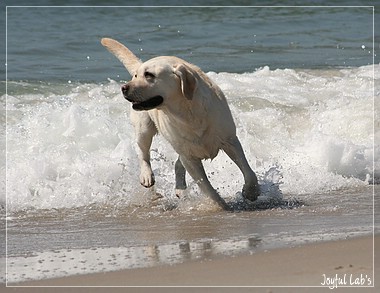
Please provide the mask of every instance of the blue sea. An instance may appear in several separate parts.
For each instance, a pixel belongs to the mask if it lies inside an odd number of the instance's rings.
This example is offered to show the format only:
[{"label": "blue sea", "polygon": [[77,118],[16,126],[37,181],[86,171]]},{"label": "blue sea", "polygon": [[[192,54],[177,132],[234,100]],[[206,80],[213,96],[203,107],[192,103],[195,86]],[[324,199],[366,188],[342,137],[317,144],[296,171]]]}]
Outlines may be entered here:
[{"label": "blue sea", "polygon": [[[2,110],[0,114],[2,143],[1,188],[1,221],[7,225],[6,246],[1,248],[0,257],[6,264],[2,280],[10,283],[103,271],[174,264],[186,261],[241,254],[307,243],[369,235],[373,232],[373,196],[380,178],[380,149],[373,141],[380,136],[377,114],[380,78],[379,51],[379,35],[374,32],[373,6],[332,6],[332,1],[320,1],[314,7],[296,6],[279,8],[277,1],[268,1],[265,7],[185,7],[121,6],[138,4],[132,1],[119,1],[113,6],[101,6],[101,1],[87,1],[84,6],[65,1],[46,1],[43,7],[31,6],[31,2],[8,3],[6,9],[6,82],[0,82]],[[254,207],[247,210],[242,203],[241,191],[243,179],[235,165],[221,152],[215,160],[203,162],[212,184],[224,198],[237,209],[234,213],[226,213],[214,208],[190,178],[184,198],[178,199],[174,193],[174,163],[177,156],[169,144],[160,136],[155,137],[150,154],[157,184],[149,190],[140,186],[134,132],[129,119],[130,105],[123,98],[119,87],[131,78],[121,63],[100,44],[101,37],[117,38],[144,61],[159,55],[175,55],[199,66],[225,93],[237,126],[237,132],[250,164],[258,175],[263,193]],[[217,5],[230,5],[231,1],[219,1]],[[203,5],[195,0],[191,5]]]},{"label": "blue sea", "polygon": [[158,55],[175,55],[198,65],[205,71],[241,73],[252,72],[261,67],[268,66],[273,69],[311,69],[349,67],[355,67],[373,64],[373,7],[367,7],[182,7],[7,7],[7,48],[8,80],[101,82],[110,78],[116,80],[129,78],[116,59],[106,54],[99,42],[102,37],[106,36],[121,40],[144,61]]}]

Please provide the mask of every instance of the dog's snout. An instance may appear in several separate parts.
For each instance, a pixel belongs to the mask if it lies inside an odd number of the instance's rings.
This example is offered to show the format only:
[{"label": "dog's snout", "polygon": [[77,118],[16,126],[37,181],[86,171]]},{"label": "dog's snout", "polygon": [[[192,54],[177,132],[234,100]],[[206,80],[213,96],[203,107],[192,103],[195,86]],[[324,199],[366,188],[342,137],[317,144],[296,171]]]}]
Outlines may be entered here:
[{"label": "dog's snout", "polygon": [[124,96],[126,96],[128,93],[129,89],[129,85],[128,84],[124,84],[121,89]]}]

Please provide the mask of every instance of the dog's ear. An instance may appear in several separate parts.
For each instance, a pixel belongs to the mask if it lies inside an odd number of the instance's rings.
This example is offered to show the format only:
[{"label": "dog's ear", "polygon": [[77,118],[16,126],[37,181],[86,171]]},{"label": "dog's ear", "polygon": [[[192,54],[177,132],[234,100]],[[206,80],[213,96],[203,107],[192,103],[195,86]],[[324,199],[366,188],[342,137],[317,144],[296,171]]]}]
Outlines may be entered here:
[{"label": "dog's ear", "polygon": [[142,63],[140,59],[135,56],[131,51],[122,44],[115,40],[110,38],[102,38],[101,40],[101,44],[105,47],[114,55],[119,59],[131,75],[132,76],[135,74],[138,68]]},{"label": "dog's ear", "polygon": [[180,78],[181,84],[181,89],[183,94],[187,99],[191,100],[197,87],[197,74],[188,66],[184,64],[179,64],[174,66],[174,74],[175,74]]}]

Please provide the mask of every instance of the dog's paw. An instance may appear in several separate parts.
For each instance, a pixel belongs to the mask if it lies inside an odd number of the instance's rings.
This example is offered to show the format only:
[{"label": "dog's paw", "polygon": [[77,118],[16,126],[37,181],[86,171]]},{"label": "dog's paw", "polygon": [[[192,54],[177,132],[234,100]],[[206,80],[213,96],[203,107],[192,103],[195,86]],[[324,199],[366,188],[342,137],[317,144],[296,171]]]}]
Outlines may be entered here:
[{"label": "dog's paw", "polygon": [[175,191],[175,193],[176,197],[180,199],[181,198],[183,198],[185,189],[180,189],[176,188]]},{"label": "dog's paw", "polygon": [[140,181],[141,185],[147,188],[151,187],[155,184],[155,180],[154,175],[152,172],[141,172],[140,177]]},{"label": "dog's paw", "polygon": [[153,187],[152,186],[155,184],[155,180],[153,174],[152,176],[144,177],[140,176],[140,181],[141,185],[147,188]]},{"label": "dog's paw", "polygon": [[260,188],[258,184],[253,184],[249,185],[245,184],[243,187],[242,194],[244,198],[248,200],[253,202],[254,201],[260,196]]}]

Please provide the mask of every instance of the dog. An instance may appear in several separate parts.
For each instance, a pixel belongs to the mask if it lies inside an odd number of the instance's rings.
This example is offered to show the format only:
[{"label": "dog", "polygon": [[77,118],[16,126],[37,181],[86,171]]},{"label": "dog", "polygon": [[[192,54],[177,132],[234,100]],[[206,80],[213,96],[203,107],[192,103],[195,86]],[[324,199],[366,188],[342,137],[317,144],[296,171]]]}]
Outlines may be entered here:
[{"label": "dog", "polygon": [[219,206],[226,210],[230,210],[230,207],[211,185],[203,168],[202,159],[214,159],[220,150],[224,151],[240,169],[244,176],[243,197],[251,201],[255,201],[260,193],[257,177],[249,165],[240,142],[236,135],[236,127],[226,99],[222,91],[200,68],[177,57],[167,56],[161,56],[153,58],[145,62],[140,61],[127,47],[115,40],[108,38],[102,38],[100,43],[121,61],[132,77],[132,80],[123,85],[121,89],[124,98],[132,104],[131,117],[136,133],[139,159],[140,163],[140,183],[148,188],[154,185],[155,180],[150,161],[150,147],[154,136],[159,133],[170,143],[179,156],[175,164],[175,185],[177,194],[187,188],[185,177],[187,171],[200,188],[201,192],[213,199]]}]

